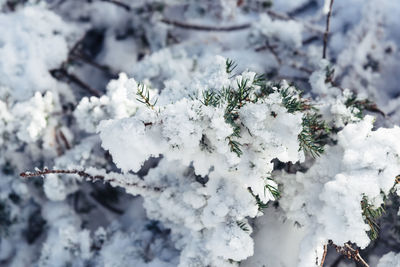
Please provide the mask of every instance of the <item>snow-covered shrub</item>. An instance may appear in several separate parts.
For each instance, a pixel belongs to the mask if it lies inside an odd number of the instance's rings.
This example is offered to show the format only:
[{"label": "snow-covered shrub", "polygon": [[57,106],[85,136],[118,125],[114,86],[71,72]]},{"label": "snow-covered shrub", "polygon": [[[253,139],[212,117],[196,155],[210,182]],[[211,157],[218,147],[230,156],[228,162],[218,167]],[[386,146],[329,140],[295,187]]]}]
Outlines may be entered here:
[{"label": "snow-covered shrub", "polygon": [[[162,156],[161,162],[142,179],[148,188],[160,188],[161,194],[149,194],[141,193],[145,200],[144,205],[150,218],[161,220],[170,228],[182,251],[180,266],[210,265],[217,266],[229,265],[228,261],[241,261],[253,253],[253,244],[249,235],[251,227],[247,223],[247,218],[257,216],[259,208],[270,200],[274,200],[277,193],[277,186],[270,177],[273,167],[272,160],[276,158],[283,162],[304,160],[303,148],[319,154],[321,149],[314,139],[316,130],[309,132],[311,117],[316,116],[306,113],[310,108],[309,104],[300,98],[296,89],[285,83],[276,86],[268,84],[254,73],[246,72],[232,77],[231,61],[227,61],[221,66],[220,77],[213,77],[220,81],[225,80],[224,87],[208,87],[202,84],[195,84],[204,90],[186,89],[194,94],[163,106],[156,106],[153,99],[142,94],[138,86],[137,95],[143,104],[132,117],[102,121],[98,128],[103,147],[109,150],[117,166],[125,173],[131,171],[137,172],[148,158]],[[171,211],[168,207],[175,207]]]},{"label": "snow-covered shrub", "polygon": [[101,0],[91,1],[69,0],[0,0],[0,59],[0,266],[269,266],[278,267],[339,265],[343,255],[365,266],[398,266],[398,261],[400,172],[399,85],[400,34],[398,24],[399,3],[395,1],[353,0],[318,1],[298,0],[220,0],[216,1],[172,0]]}]

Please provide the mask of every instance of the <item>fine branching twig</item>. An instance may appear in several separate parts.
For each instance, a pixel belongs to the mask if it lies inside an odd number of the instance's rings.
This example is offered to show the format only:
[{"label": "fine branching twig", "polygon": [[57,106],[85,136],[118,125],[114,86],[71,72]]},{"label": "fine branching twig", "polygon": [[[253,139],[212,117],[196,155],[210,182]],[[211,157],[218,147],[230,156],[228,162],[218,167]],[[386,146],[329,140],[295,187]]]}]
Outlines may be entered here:
[{"label": "fine branching twig", "polygon": [[135,182],[123,182],[118,179],[114,178],[106,177],[103,175],[93,175],[89,173],[82,170],[73,169],[69,170],[55,169],[51,170],[47,168],[42,169],[44,170],[38,170],[34,172],[28,172],[30,171],[20,173],[20,176],[24,178],[28,178],[42,176],[50,174],[70,174],[77,175],[85,179],[89,180],[93,182],[100,180],[104,182],[114,183],[122,187],[136,187],[148,191],[158,192],[162,192],[164,188],[158,187],[152,187],[142,184]]},{"label": "fine branching twig", "polygon": [[330,19],[332,12],[332,8],[334,0],[330,0],[329,10],[327,15],[326,22],[326,28],[324,33],[323,44],[323,53],[322,58],[325,59],[326,57],[326,52],[328,40],[329,31],[330,23]]},{"label": "fine branching twig", "polygon": [[251,25],[250,23],[240,24],[242,25],[226,26],[208,26],[204,25],[192,24],[187,23],[168,19],[165,18],[161,20],[161,22],[181,28],[186,29],[192,30],[207,31],[230,31],[241,30],[249,28]]},{"label": "fine branching twig", "polygon": [[[361,264],[361,265],[365,267],[369,267],[368,263],[363,259],[359,253],[359,249],[354,249],[352,246],[347,243],[346,242],[343,246],[339,246],[335,244],[330,240],[328,242],[329,245],[334,247],[338,253]],[[327,251],[327,245],[325,245],[324,248],[324,253],[323,257],[321,261],[321,265],[319,266],[323,267]]]}]

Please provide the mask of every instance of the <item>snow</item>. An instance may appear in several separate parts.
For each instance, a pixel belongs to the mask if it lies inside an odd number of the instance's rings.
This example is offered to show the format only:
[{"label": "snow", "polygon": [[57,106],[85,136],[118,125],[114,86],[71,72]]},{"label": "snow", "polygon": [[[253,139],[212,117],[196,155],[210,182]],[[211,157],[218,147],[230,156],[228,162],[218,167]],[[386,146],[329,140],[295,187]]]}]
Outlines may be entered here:
[{"label": "snow", "polygon": [[[400,171],[400,137],[399,62],[400,29],[397,24],[400,5],[395,1],[335,0],[332,12],[326,59],[321,58],[326,17],[331,1],[292,0],[288,1],[230,0],[203,1],[183,0],[121,1],[122,5],[107,1],[0,1],[0,147],[0,266],[11,266],[182,266],[269,266],[274,267],[319,266],[325,245],[331,240],[339,247],[348,242],[362,251],[370,265],[379,267],[400,265],[398,256],[393,249],[399,241],[391,229],[397,227],[399,185],[394,182]],[[299,135],[304,130],[305,117],[312,114],[325,121],[328,128],[321,130],[324,152],[316,158],[301,149]],[[380,238],[372,243],[360,201],[367,201],[374,209],[384,205],[387,211],[378,222]],[[46,167],[56,170],[76,170],[80,174],[50,174],[35,178],[20,178],[18,174],[25,171],[30,175]],[[304,101],[304,107],[290,111],[282,96],[284,90],[293,96],[292,101]],[[196,29],[193,25],[212,27],[247,25],[244,29],[225,31]],[[230,110],[246,83],[250,93]],[[149,102],[141,104],[140,90],[149,93]],[[237,65],[232,72],[227,72],[227,57]],[[336,252],[330,249],[325,264],[331,264]],[[94,97],[82,84],[95,89],[100,95]],[[52,70],[61,70],[66,74],[59,78]],[[262,73],[267,81],[259,81]],[[168,24],[164,19],[178,22]]]},{"label": "snow", "polygon": [[385,267],[400,266],[400,258],[399,254],[395,254],[394,252],[390,252],[386,254],[379,260],[377,267]]},{"label": "snow", "polygon": [[292,47],[297,48],[301,46],[302,40],[302,33],[303,25],[295,21],[291,21],[285,22],[278,20],[273,20],[266,14],[261,14],[258,24],[255,25],[255,29],[258,33],[253,34],[260,34],[264,36],[267,40],[272,39],[280,42],[288,47]]},{"label": "snow", "polygon": [[[298,221],[301,225],[306,225],[308,232],[302,242],[302,250],[299,255],[299,266],[309,266],[315,259],[314,250],[318,251],[319,258],[321,258],[323,245],[330,239],[336,244],[342,244],[351,240],[363,249],[371,242],[366,232],[370,230],[361,213],[361,201],[365,195],[375,207],[379,207],[383,201],[381,191],[385,196],[395,184],[394,178],[400,172],[399,159],[400,147],[395,141],[400,133],[400,128],[396,126],[390,129],[381,128],[375,131],[371,131],[374,118],[367,115],[364,120],[360,122],[346,125],[338,134],[338,145],[327,150],[306,173],[298,173],[294,175],[283,175],[280,179],[284,186],[291,189],[285,192],[281,202],[283,208],[290,219]],[[309,192],[315,192],[310,196]]]},{"label": "snow", "polygon": [[0,37],[0,56],[3,60],[0,64],[0,75],[1,85],[12,88],[9,92],[11,100],[25,100],[34,95],[35,91],[43,92],[47,90],[53,90],[58,87],[57,81],[50,75],[49,70],[56,68],[66,59],[68,51],[68,44],[65,36],[69,36],[74,29],[73,24],[66,24],[59,16],[44,8],[38,7],[26,7],[14,13],[5,14],[5,13],[0,14],[0,27],[3,29],[14,29],[11,31],[4,31]]}]

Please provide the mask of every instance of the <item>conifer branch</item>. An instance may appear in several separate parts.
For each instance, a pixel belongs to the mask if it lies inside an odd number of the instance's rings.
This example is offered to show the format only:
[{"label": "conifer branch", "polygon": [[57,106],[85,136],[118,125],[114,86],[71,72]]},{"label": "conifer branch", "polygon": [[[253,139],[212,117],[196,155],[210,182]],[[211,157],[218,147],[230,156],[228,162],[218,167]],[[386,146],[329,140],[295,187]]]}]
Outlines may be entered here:
[{"label": "conifer branch", "polygon": [[237,65],[233,60],[229,59],[227,59],[226,62],[226,72],[229,74],[231,74],[233,71],[237,66]]},{"label": "conifer branch", "polygon": [[362,213],[365,223],[366,223],[370,226],[370,231],[368,231],[368,235],[371,240],[374,240],[378,238],[379,232],[379,226],[377,222],[378,219],[382,216],[385,211],[384,207],[382,206],[376,208],[368,202],[367,196],[363,196],[363,198],[361,202]]},{"label": "conifer branch", "polygon": [[172,25],[179,28],[191,30],[206,31],[230,31],[243,30],[248,28],[252,25],[250,23],[240,24],[242,25],[226,26],[208,26],[204,25],[192,24],[187,23],[173,20],[164,18],[160,21],[166,24]]},{"label": "conifer branch", "polygon": [[250,194],[254,197],[258,206],[258,210],[261,211],[266,208],[268,207],[268,203],[266,203],[262,201],[261,200],[259,196],[260,195],[255,195],[251,188],[252,187],[248,187],[248,190]]},{"label": "conifer branch", "polygon": [[315,158],[319,156],[324,152],[324,144],[331,129],[327,126],[325,121],[321,120],[321,115],[314,113],[307,113],[303,118],[302,124],[303,128],[301,132],[298,137],[300,149],[311,154],[311,156]]},{"label": "conifer branch", "polygon": [[271,185],[267,184],[264,189],[264,191],[269,190],[269,191],[273,196],[275,199],[275,200],[279,198],[280,198],[281,195],[278,189],[278,188],[275,187]]},{"label": "conifer branch", "polygon": [[156,100],[152,103],[151,104],[150,97],[150,92],[148,88],[143,84],[139,84],[138,86],[137,93],[136,93],[138,97],[137,100],[138,101],[144,104],[149,107],[149,108],[154,109],[157,102],[157,100]]},{"label": "conifer branch", "polygon": [[246,233],[250,232],[250,231],[249,227],[247,223],[243,221],[238,221],[236,222],[240,229],[241,228],[244,232],[248,232]]},{"label": "conifer branch", "polygon": [[367,99],[361,100],[357,99],[357,96],[354,92],[346,101],[345,103],[346,107],[353,107],[358,109],[358,112],[354,115],[357,117],[361,119],[364,117],[364,110],[380,114],[385,117],[387,117],[387,116],[383,111],[378,108],[376,104],[371,101]]}]

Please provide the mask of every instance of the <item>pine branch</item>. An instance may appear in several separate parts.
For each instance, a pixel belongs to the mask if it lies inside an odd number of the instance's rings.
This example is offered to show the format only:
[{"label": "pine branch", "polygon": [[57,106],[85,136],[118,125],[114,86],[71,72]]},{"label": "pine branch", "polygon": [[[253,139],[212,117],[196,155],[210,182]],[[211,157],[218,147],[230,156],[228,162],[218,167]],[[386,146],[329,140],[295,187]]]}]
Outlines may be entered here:
[{"label": "pine branch", "polygon": [[362,214],[365,222],[369,225],[370,229],[370,231],[368,231],[368,235],[371,240],[374,240],[378,238],[379,232],[379,226],[377,222],[378,219],[382,216],[385,211],[384,207],[382,206],[377,208],[370,204],[366,196],[363,196],[363,198],[361,202]]},{"label": "pine branch", "polygon": [[280,198],[280,196],[281,196],[279,191],[278,188],[275,187],[271,185],[267,184],[264,189],[264,191],[268,190],[273,196],[275,199],[276,200]]},{"label": "pine branch", "polygon": [[241,228],[244,232],[248,232],[246,233],[250,232],[250,229],[248,225],[245,221],[238,221],[236,222],[240,229]]},{"label": "pine branch", "polygon": [[[216,107],[225,104],[225,112],[224,116],[225,122],[231,125],[233,129],[233,134],[227,138],[231,151],[235,153],[240,157],[243,154],[240,142],[234,139],[241,137],[241,126],[238,122],[238,110],[246,104],[250,102],[255,103],[260,99],[267,97],[274,92],[279,92],[282,98],[282,103],[289,113],[302,112],[308,112],[304,115],[302,124],[303,128],[298,137],[300,145],[300,149],[310,153],[314,157],[319,156],[323,151],[324,142],[330,130],[324,121],[320,119],[320,116],[313,111],[317,110],[310,104],[308,100],[301,98],[300,90],[287,88],[283,89],[276,89],[282,86],[279,84],[267,84],[263,76],[257,76],[251,85],[248,80],[244,79],[238,82],[237,89],[231,88],[224,88],[218,92],[210,91],[212,90],[203,91],[201,102],[205,105],[210,105]],[[228,74],[235,65],[231,60],[226,62],[226,70]],[[259,86],[260,89],[256,91],[254,86]],[[273,189],[271,193],[276,194]]]},{"label": "pine branch", "polygon": [[150,108],[153,110],[157,102],[157,100],[156,100],[152,103],[151,104],[150,97],[150,92],[148,88],[143,84],[139,84],[138,86],[137,93],[136,93],[138,97],[137,100],[138,101],[144,104]]},{"label": "pine branch", "polygon": [[358,118],[362,119],[364,116],[364,110],[368,111],[378,113],[385,117],[387,116],[383,111],[378,108],[376,104],[371,101],[367,99],[361,100],[357,99],[357,95],[353,93],[346,101],[345,104],[347,108],[352,107],[358,109],[358,112],[354,115]]},{"label": "pine branch", "polygon": [[298,91],[291,91],[287,88],[279,91],[283,99],[282,100],[283,105],[285,106],[289,113],[293,113],[297,111],[304,111],[309,110],[313,108],[308,102],[308,101],[299,97],[300,92]]},{"label": "pine branch", "polygon": [[254,197],[258,206],[258,210],[260,211],[264,211],[262,210],[268,207],[268,203],[266,203],[262,201],[261,200],[259,196],[260,195],[255,195],[251,188],[252,187],[248,187],[248,190],[250,194]]},{"label": "pine branch", "polygon": [[239,142],[232,139],[232,136],[228,137],[227,136],[229,147],[230,145],[230,151],[235,153],[239,158],[243,153],[243,152],[240,147],[241,147],[241,144]]},{"label": "pine branch", "polygon": [[299,148],[306,152],[309,152],[313,158],[319,156],[324,152],[324,140],[326,139],[327,135],[330,131],[326,124],[323,120],[320,120],[321,115],[317,114],[306,114],[303,118],[302,124],[303,128],[301,132],[298,137],[300,147]]},{"label": "pine branch", "polygon": [[233,60],[229,59],[227,59],[226,62],[226,72],[229,74],[231,74],[233,71],[237,66],[237,65]]}]

